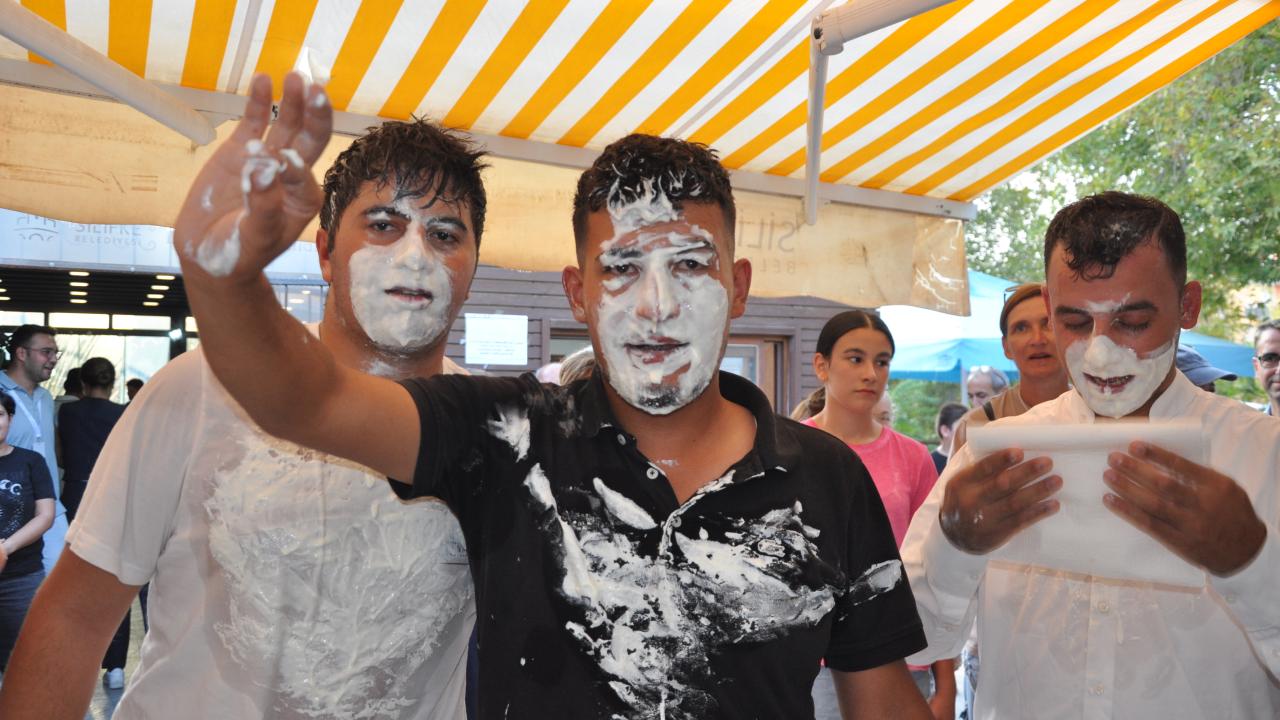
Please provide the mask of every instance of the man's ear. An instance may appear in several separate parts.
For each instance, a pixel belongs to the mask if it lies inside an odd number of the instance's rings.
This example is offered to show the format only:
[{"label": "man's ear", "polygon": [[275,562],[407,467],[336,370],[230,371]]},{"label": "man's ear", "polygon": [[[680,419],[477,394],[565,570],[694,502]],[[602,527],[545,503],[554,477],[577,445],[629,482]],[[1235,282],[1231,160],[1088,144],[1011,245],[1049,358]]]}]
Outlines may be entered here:
[{"label": "man's ear", "polygon": [[1014,358],[1010,350],[1007,336],[1002,338],[1001,342],[1004,354],[1006,358],[1013,360]]},{"label": "man's ear", "polygon": [[316,233],[315,243],[320,267],[323,279],[332,286],[333,280],[333,272],[328,232],[323,229],[318,229]]},{"label": "man's ear", "polygon": [[585,324],[587,320],[587,314],[583,297],[583,277],[580,269],[575,266],[566,266],[562,272],[562,285],[571,309],[574,319]]},{"label": "man's ear", "polygon": [[1190,330],[1196,326],[1202,306],[1203,292],[1201,284],[1197,281],[1190,281],[1184,287],[1181,295],[1180,320],[1180,328]]},{"label": "man's ear", "polygon": [[749,260],[745,258],[740,258],[735,261],[732,268],[733,280],[733,294],[730,312],[730,318],[737,318],[742,316],[745,312],[751,284],[753,269]]}]

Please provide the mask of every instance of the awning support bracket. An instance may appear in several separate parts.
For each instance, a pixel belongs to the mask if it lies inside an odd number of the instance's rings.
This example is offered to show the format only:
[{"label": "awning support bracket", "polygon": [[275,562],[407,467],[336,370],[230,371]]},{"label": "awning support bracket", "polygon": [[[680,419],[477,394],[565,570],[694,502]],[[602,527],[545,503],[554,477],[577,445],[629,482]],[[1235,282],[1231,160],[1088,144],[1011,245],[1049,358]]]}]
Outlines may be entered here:
[{"label": "awning support bracket", "polygon": [[951,1],[947,0],[853,0],[849,3],[823,13],[814,19],[810,36],[809,92],[807,106],[806,139],[805,190],[804,200],[805,222],[809,225],[816,225],[818,215],[821,148],[828,57],[840,53],[847,41],[917,16]]}]

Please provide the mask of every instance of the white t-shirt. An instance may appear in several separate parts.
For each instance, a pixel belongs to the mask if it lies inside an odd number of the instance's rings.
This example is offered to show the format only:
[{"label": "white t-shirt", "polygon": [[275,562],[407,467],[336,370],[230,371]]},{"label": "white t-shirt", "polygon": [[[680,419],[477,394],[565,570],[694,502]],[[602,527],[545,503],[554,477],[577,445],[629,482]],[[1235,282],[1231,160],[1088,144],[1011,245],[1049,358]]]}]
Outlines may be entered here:
[{"label": "white t-shirt", "polygon": [[463,537],[456,519],[441,502],[400,502],[382,478],[359,466],[270,437],[256,427],[213,376],[199,349],[172,361],[147,384],[113,431],[96,465],[67,543],[78,556],[134,586],[149,582],[149,629],[141,649],[141,661],[115,711],[116,720],[267,718],[391,718],[427,720],[463,718],[467,643],[476,617]]}]

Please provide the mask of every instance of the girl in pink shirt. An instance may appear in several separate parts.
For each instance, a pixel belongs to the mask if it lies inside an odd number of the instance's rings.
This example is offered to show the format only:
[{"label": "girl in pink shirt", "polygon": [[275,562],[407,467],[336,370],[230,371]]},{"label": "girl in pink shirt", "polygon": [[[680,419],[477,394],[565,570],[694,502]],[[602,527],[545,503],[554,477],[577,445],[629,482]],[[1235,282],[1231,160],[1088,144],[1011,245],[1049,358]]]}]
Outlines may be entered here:
[{"label": "girl in pink shirt", "polygon": [[[901,545],[913,514],[922,504],[937,480],[937,472],[927,447],[883,425],[875,419],[873,410],[886,389],[891,361],[895,351],[894,341],[888,327],[878,315],[858,310],[838,313],[827,322],[820,334],[813,362],[816,375],[825,387],[825,405],[817,414],[803,422],[838,437],[850,446],[866,466],[880,494],[897,543]],[[935,691],[929,703],[936,717],[953,717],[955,690],[953,661],[942,661],[932,666]],[[913,673],[927,698],[931,679],[927,668],[913,669]]]}]

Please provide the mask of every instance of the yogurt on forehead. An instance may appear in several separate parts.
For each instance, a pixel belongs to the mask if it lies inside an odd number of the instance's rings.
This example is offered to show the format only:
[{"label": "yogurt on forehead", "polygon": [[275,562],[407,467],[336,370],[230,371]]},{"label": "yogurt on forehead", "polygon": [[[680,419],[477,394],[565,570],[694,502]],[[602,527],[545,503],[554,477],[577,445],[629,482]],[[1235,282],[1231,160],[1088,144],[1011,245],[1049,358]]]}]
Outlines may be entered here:
[{"label": "yogurt on forehead", "polygon": [[448,328],[453,291],[453,280],[451,272],[440,253],[432,247],[426,235],[432,228],[432,217],[406,199],[400,199],[393,207],[410,220],[405,233],[393,243],[387,245],[367,244],[352,254],[350,261],[350,297],[355,318],[371,341],[378,346],[391,351],[404,352],[417,350],[436,342]]}]

